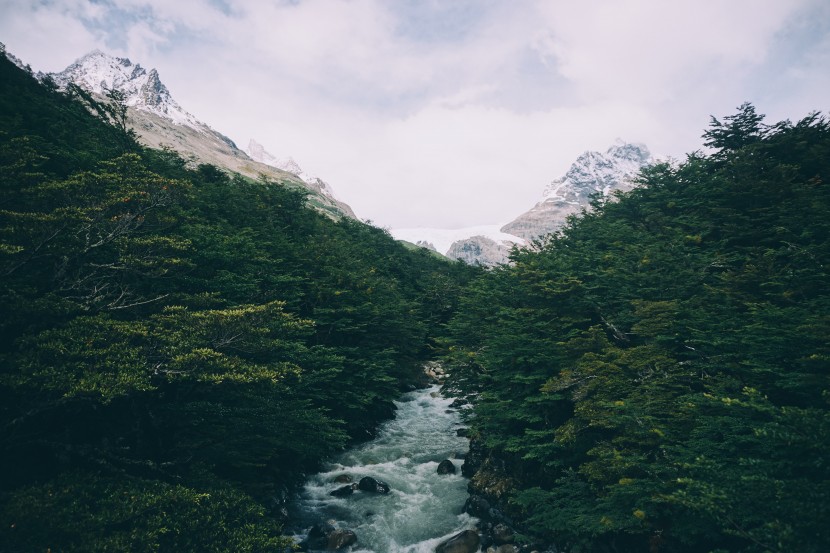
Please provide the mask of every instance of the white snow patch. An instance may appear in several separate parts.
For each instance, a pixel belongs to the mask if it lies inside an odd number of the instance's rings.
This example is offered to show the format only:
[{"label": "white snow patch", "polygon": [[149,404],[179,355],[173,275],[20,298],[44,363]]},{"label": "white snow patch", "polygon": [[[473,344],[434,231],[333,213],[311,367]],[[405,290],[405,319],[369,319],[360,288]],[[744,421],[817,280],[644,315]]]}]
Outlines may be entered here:
[{"label": "white snow patch", "polygon": [[327,182],[304,171],[300,165],[291,157],[278,158],[265,150],[263,146],[253,139],[250,139],[248,146],[244,151],[252,160],[277,168],[295,175],[306,183],[319,188],[321,193],[334,200],[338,200],[331,187]]},{"label": "white snow patch", "polygon": [[70,83],[74,83],[82,88],[100,95],[106,95],[108,90],[115,89],[124,93],[126,105],[136,109],[156,114],[177,124],[187,126],[202,133],[206,132],[207,126],[182,108],[171,96],[165,85],[161,82],[155,69],[147,71],[139,64],[133,64],[129,59],[113,57],[98,50],[94,50],[76,61],[63,71],[51,75],[59,86],[65,87]]}]

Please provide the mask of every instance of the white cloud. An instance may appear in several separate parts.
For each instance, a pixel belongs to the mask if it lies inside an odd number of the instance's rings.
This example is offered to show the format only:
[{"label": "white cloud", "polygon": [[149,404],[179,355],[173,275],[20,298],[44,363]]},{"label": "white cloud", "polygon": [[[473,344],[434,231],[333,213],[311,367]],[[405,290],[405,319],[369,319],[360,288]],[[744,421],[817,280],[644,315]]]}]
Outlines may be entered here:
[{"label": "white cloud", "polygon": [[50,71],[61,70],[79,56],[94,48],[101,43],[102,37],[87,28],[81,19],[93,20],[102,13],[98,6],[82,0],[67,1],[59,4],[43,3],[34,4],[25,0],[0,0],[0,41],[4,42],[10,51],[37,70]]}]

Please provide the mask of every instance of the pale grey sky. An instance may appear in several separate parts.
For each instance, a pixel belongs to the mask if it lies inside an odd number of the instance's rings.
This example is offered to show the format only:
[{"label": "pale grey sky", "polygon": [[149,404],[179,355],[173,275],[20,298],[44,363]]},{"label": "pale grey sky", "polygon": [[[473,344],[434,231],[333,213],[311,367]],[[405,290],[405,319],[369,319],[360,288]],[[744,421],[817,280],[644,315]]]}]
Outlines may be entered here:
[{"label": "pale grey sky", "polygon": [[157,70],[175,99],[188,111],[243,146],[253,137],[275,156],[292,156],[309,172],[323,177],[360,216],[386,227],[455,227],[506,222],[535,204],[547,182],[560,176],[582,150],[604,150],[618,138],[647,144],[656,155],[679,157],[701,147],[700,137],[711,116],[729,115],[744,101],[751,101],[772,122],[830,108],[830,2],[823,0],[313,0],[0,0],[0,42],[36,70],[59,71],[94,47]]}]

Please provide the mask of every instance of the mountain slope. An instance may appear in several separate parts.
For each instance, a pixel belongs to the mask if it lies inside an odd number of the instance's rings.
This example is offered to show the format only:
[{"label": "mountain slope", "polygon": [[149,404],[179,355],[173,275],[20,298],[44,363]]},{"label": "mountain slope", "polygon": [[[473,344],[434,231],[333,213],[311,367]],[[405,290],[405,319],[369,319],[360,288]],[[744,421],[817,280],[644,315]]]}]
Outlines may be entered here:
[{"label": "mountain slope", "polygon": [[292,172],[252,159],[229,138],[213,129],[186,111],[174,100],[155,69],[147,70],[125,58],[116,58],[97,50],[82,57],[61,72],[48,75],[63,89],[72,83],[102,99],[109,89],[123,92],[128,111],[128,122],[136,132],[141,143],[152,148],[171,148],[192,164],[212,164],[254,179],[265,178],[279,182],[290,187],[310,191],[309,204],[323,212],[335,217],[355,217],[351,207],[324,192],[322,185],[307,182]]}]

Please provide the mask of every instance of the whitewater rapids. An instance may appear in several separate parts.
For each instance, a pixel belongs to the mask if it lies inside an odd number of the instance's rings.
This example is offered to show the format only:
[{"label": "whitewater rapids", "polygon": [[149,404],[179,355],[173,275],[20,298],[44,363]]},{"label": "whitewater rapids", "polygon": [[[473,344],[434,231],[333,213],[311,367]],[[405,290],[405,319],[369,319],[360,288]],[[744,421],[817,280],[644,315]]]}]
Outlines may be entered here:
[{"label": "whitewater rapids", "polygon": [[[439,396],[437,386],[405,394],[396,404],[397,409],[395,418],[382,424],[375,439],[345,451],[307,481],[299,499],[294,506],[300,527],[307,529],[314,523],[333,520],[337,527],[354,531],[359,541],[351,547],[352,553],[432,553],[437,544],[460,531],[473,527],[477,520],[461,512],[467,496],[467,479],[460,475],[461,460],[454,457],[467,451],[468,439],[457,436],[456,430],[462,426],[458,412],[450,407],[451,400]],[[333,482],[335,478],[346,473],[356,483],[366,475],[389,484],[391,491],[387,494],[377,494],[359,491],[342,498],[329,496],[330,492],[347,484]],[[456,467],[456,474],[437,475],[437,466],[443,459],[450,459]],[[305,536],[298,533],[298,540]]]}]

